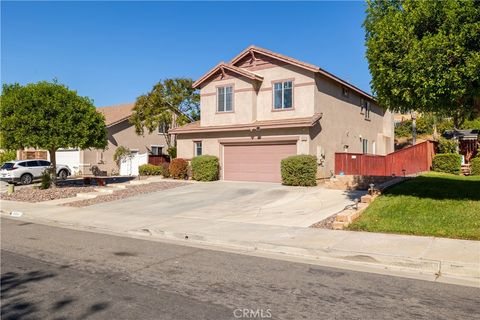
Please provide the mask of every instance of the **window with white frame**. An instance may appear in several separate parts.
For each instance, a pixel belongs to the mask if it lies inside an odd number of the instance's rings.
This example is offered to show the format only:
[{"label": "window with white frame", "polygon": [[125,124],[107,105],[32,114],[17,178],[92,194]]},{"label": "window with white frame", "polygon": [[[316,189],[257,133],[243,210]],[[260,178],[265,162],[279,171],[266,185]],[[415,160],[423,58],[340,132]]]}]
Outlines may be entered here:
[{"label": "window with white frame", "polygon": [[151,154],[154,155],[162,155],[162,151],[163,147],[161,146],[152,145],[151,148]]},{"label": "window with white frame", "polygon": [[202,154],[202,143],[201,141],[198,141],[194,142],[194,152],[195,156],[201,156]]},{"label": "window with white frame", "polygon": [[275,82],[274,85],[273,95],[274,97],[274,102],[273,106],[275,110],[289,109],[293,108],[293,81],[283,81],[281,82]]},{"label": "window with white frame", "polygon": [[368,152],[368,140],[366,139],[362,139],[363,149],[363,154],[367,154]]},{"label": "window with white frame", "polygon": [[364,99],[361,99],[361,114],[363,114],[365,119],[370,119],[370,108],[371,110],[370,102]]},{"label": "window with white frame", "polygon": [[217,87],[217,112],[232,112],[233,110],[233,86],[224,86],[220,87]]}]

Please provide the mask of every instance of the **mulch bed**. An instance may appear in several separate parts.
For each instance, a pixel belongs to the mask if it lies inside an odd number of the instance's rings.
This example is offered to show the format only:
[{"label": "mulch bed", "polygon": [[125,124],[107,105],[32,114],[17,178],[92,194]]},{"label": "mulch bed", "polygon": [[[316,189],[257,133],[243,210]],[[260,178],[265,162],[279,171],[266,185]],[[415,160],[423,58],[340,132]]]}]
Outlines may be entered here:
[{"label": "mulch bed", "polygon": [[337,215],[338,214],[335,214],[331,216],[310,226],[312,228],[320,228],[329,229],[333,229],[333,224]]},{"label": "mulch bed", "polygon": [[155,183],[152,183],[140,185],[133,185],[129,186],[125,189],[115,191],[111,194],[97,196],[96,198],[80,200],[63,204],[65,206],[79,207],[83,207],[101,203],[113,201],[135,196],[137,195],[150,193],[182,186],[187,185],[187,183],[179,182],[159,182]]},{"label": "mulch bed", "polygon": [[91,192],[95,191],[95,187],[91,186],[60,186],[56,188],[52,188],[44,190],[36,188],[31,187],[18,189],[13,194],[9,195],[5,193],[0,194],[0,198],[3,200],[20,201],[33,203],[51,200],[67,198],[75,197],[77,193],[86,192]]}]

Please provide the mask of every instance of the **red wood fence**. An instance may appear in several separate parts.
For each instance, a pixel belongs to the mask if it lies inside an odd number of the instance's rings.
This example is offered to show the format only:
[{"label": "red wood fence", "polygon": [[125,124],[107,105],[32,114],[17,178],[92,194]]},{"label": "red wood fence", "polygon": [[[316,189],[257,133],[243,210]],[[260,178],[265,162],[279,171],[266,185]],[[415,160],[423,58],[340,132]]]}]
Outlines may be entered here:
[{"label": "red wood fence", "polygon": [[408,147],[398,151],[389,154],[385,156],[372,155],[355,153],[335,153],[335,173],[339,174],[342,172],[346,175],[384,176],[389,176],[393,175],[400,176],[407,175],[430,170],[432,163],[433,156],[435,152],[434,142],[430,141],[425,141],[414,146]]},{"label": "red wood fence", "polygon": [[165,155],[149,155],[148,158],[148,163],[150,164],[157,165],[161,165],[162,163],[166,163],[170,162],[170,160],[169,156]]}]

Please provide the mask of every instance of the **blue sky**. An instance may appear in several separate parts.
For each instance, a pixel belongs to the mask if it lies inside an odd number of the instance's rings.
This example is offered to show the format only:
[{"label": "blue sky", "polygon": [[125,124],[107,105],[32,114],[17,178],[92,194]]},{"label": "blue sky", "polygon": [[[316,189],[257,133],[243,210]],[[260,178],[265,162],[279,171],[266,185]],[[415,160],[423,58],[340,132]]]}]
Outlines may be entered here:
[{"label": "blue sky", "polygon": [[196,79],[220,61],[228,61],[245,48],[252,44],[320,66],[370,93],[370,76],[365,56],[363,23],[365,7],[364,2],[9,2],[1,1],[1,73],[2,83],[18,82],[22,84],[56,78],[80,94],[92,98],[97,107],[135,101],[136,97],[150,90],[154,83],[162,79],[172,77],[189,77]]}]

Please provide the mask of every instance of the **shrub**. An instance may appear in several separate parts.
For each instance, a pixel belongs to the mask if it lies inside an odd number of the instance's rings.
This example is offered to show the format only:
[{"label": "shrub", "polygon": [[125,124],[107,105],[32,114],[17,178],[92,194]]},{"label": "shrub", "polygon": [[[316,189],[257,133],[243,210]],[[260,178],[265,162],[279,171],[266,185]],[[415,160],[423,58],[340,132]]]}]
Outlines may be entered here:
[{"label": "shrub", "polygon": [[6,150],[2,152],[0,152],[0,165],[2,165],[6,162],[15,160],[16,158],[17,153],[16,150]]},{"label": "shrub", "polygon": [[132,153],[130,149],[123,146],[119,146],[115,151],[113,158],[114,162],[117,164],[118,168],[120,168],[120,164],[123,158],[125,158],[132,157]]},{"label": "shrub", "polygon": [[317,157],[310,155],[297,155],[295,156],[291,156],[286,158],[281,161],[281,168],[282,182],[284,185],[301,186],[316,186],[317,161]]},{"label": "shrub", "polygon": [[218,180],[219,174],[219,160],[216,156],[208,155],[202,155],[193,158],[191,162],[192,171],[193,179],[199,181],[213,181]]},{"label": "shrub", "polygon": [[146,164],[139,166],[139,174],[142,175],[148,175],[146,176],[153,175],[162,175],[163,171],[163,169],[162,167],[150,164]]},{"label": "shrub", "polygon": [[175,179],[186,179],[188,176],[188,164],[186,160],[181,158],[175,158],[170,162],[169,169],[170,176]]},{"label": "shrub", "polygon": [[166,178],[170,177],[170,173],[169,168],[170,163],[166,162],[162,162],[164,163],[161,163],[162,172],[162,176],[165,178]]},{"label": "shrub", "polygon": [[433,171],[449,173],[454,174],[459,174],[461,171],[461,155],[454,153],[446,153],[444,154],[438,154],[434,156],[432,166]]},{"label": "shrub", "polygon": [[49,169],[47,169],[43,171],[41,176],[40,189],[49,189],[51,185],[51,173]]},{"label": "shrub", "polygon": [[457,141],[452,139],[440,138],[438,142],[438,152],[442,154],[446,154],[457,153],[458,143]]},{"label": "shrub", "polygon": [[474,175],[480,175],[480,156],[477,156],[470,161],[471,165],[471,174]]},{"label": "shrub", "polygon": [[167,152],[171,159],[173,159],[177,157],[177,148],[175,147],[169,147],[167,150]]}]

